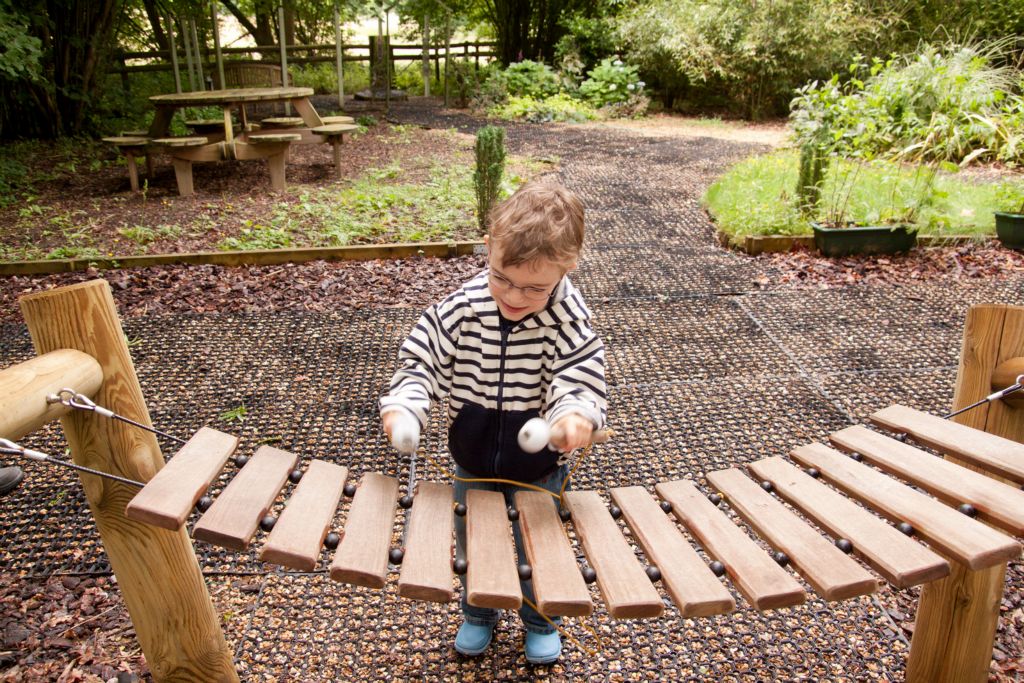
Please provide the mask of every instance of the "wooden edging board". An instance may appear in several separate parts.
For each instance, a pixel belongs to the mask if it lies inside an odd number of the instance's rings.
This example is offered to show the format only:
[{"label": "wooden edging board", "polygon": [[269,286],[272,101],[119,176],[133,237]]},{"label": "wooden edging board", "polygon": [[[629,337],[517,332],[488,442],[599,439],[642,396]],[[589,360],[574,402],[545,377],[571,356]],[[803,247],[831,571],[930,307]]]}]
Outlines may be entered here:
[{"label": "wooden edging board", "polygon": [[362,260],[407,258],[416,256],[446,258],[484,253],[483,241],[460,242],[404,243],[289,249],[184,253],[118,257],[23,261],[0,263],[0,275],[31,275],[81,271],[93,268],[104,270],[177,264],[238,266],[247,265],[271,265],[319,260]]}]

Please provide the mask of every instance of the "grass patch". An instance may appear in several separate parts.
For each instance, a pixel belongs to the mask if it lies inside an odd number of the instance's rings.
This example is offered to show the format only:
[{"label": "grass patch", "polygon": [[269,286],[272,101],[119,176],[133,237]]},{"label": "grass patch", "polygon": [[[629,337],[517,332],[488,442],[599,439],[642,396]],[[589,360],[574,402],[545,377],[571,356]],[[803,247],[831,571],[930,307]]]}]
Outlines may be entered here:
[{"label": "grass patch", "polygon": [[[405,168],[396,163],[369,170],[347,187],[329,187],[303,191],[296,202],[281,202],[276,206],[270,219],[261,223],[245,220],[239,235],[222,240],[218,246],[225,250],[249,250],[291,247],[296,244],[315,247],[328,247],[381,242],[440,242],[453,240],[476,234],[475,196],[470,165],[434,162],[423,162],[429,165],[426,179],[405,179],[417,165],[413,164]],[[523,181],[517,174],[506,174],[504,185],[506,196]]]},{"label": "grass patch", "polygon": [[[722,231],[735,239],[750,235],[811,235],[811,225],[795,208],[794,195],[798,171],[798,153],[788,150],[747,159],[734,166],[707,190],[702,201]],[[821,219],[829,212],[827,207],[844,206],[846,216],[858,222],[874,222],[899,213],[916,201],[923,183],[922,175],[913,168],[887,162],[856,166],[849,162],[832,163],[822,193],[822,207],[817,218]],[[995,185],[969,182],[941,171],[935,179],[933,199],[921,208],[912,223],[918,227],[922,235],[965,235],[982,236],[995,233],[992,214],[997,205]]]}]

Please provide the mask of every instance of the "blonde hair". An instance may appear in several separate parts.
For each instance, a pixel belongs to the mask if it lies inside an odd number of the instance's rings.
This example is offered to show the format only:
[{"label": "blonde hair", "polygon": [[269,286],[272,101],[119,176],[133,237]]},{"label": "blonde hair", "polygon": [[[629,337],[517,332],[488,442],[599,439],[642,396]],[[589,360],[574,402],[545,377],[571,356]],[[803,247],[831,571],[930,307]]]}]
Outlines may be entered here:
[{"label": "blonde hair", "polygon": [[577,196],[554,179],[542,179],[524,184],[510,197],[492,210],[489,217],[489,237],[500,245],[502,252],[502,268],[543,260],[563,265],[574,263],[582,249],[584,236],[584,206]]}]

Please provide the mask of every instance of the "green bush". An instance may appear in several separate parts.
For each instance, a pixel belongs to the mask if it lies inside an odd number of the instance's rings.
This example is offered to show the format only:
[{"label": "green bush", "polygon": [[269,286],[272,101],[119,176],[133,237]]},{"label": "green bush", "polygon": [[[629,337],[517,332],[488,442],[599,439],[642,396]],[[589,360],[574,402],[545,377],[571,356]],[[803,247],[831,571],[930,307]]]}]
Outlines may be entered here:
[{"label": "green bush", "polygon": [[1014,164],[1024,163],[1024,102],[1020,94],[1020,73],[1002,60],[1003,42],[975,45],[925,46],[916,54],[900,59],[866,61],[858,57],[849,68],[845,82],[836,73],[827,82],[814,82],[800,89],[791,104],[791,117],[799,144],[814,140],[839,156],[866,158],[877,156],[908,159],[950,161],[966,165],[975,160],[997,160]]},{"label": "green bush", "polygon": [[477,201],[477,219],[481,234],[485,234],[488,228],[489,214],[497,199],[503,175],[506,154],[504,145],[505,129],[497,126],[486,126],[477,131],[475,148],[476,156],[476,165],[473,177]]},{"label": "green bush", "polygon": [[641,93],[645,84],[639,77],[637,67],[625,64],[616,57],[602,59],[600,64],[588,73],[588,77],[579,87],[580,95],[592,105],[599,108],[608,105],[624,103],[632,96]]},{"label": "green bush", "polygon": [[[323,62],[314,64],[294,65],[289,67],[289,76],[292,86],[313,88],[318,94],[336,94],[338,89],[336,64]],[[345,92],[350,93],[369,88],[369,75],[367,67],[361,63],[352,61],[344,62],[343,69]]]},{"label": "green bush", "polygon": [[520,97],[511,96],[505,105],[498,105],[488,110],[488,114],[505,119],[514,119],[521,118],[531,122],[540,123],[559,121],[581,122],[598,118],[597,112],[588,104],[561,93],[539,100],[528,96]]},{"label": "green bush", "polygon": [[548,65],[528,60],[524,60],[510,65],[505,69],[508,92],[510,96],[529,97],[536,99],[541,99],[559,93],[560,85],[558,76]]}]

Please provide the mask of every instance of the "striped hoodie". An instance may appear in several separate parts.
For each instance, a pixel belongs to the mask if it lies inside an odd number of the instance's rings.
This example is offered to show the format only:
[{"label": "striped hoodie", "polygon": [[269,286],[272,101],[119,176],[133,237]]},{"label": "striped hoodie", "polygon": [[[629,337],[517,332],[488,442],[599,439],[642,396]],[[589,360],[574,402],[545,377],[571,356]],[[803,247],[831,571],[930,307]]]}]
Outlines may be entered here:
[{"label": "striped hoodie", "polygon": [[606,408],[603,343],[590,327],[591,314],[577,289],[563,276],[545,309],[519,321],[502,325],[498,308],[488,289],[489,270],[485,270],[455,292],[425,311],[399,351],[399,369],[391,380],[389,393],[380,399],[381,413],[405,408],[425,427],[432,402],[449,397],[449,449],[457,463],[478,477],[501,477],[529,483],[549,474],[559,463],[559,453],[546,449],[534,454],[523,452],[516,441],[524,422],[541,414],[551,425],[568,413],[579,413],[599,428],[605,424]]}]

